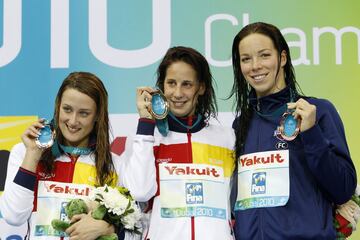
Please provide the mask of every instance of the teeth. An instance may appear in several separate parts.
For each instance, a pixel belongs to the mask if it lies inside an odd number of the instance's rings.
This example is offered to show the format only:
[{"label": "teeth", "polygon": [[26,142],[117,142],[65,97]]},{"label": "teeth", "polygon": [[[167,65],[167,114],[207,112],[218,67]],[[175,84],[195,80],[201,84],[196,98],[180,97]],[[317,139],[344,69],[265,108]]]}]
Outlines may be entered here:
[{"label": "teeth", "polygon": [[180,107],[180,106],[184,105],[184,102],[173,102],[174,106]]},{"label": "teeth", "polygon": [[259,75],[252,77],[256,80],[260,80],[262,79],[267,75],[264,74],[263,75]]},{"label": "teeth", "polygon": [[68,127],[69,131],[71,132],[75,132],[79,129],[76,128]]}]

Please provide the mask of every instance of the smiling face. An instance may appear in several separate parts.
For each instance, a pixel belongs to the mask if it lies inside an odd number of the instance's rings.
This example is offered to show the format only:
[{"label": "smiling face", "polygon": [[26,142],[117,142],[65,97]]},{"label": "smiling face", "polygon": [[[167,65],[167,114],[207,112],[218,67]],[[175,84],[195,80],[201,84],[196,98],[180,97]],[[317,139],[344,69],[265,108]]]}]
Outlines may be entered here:
[{"label": "smiling face", "polygon": [[[284,50],[281,54],[280,63],[279,61],[279,56],[277,51],[274,47],[272,40],[268,37],[264,35],[256,33],[253,33],[242,39],[239,44],[240,64],[241,71],[246,80],[255,90],[258,98],[278,92],[286,87],[283,68],[286,63],[286,54]],[[279,70],[279,63],[281,65]]]},{"label": "smiling face", "polygon": [[63,93],[60,104],[59,115],[59,127],[64,138],[66,145],[76,147],[87,147],[89,140],[89,136],[93,129],[95,124],[97,108],[96,104],[92,98],[85,94],[78,91],[78,90],[71,88],[67,88]]},{"label": "smiling face", "polygon": [[172,63],[167,69],[164,84],[164,95],[168,100],[170,105],[170,109],[173,114],[178,117],[184,117],[194,115],[198,99],[199,96],[204,94],[205,88],[203,84],[199,84],[195,70],[188,64],[181,61]]}]

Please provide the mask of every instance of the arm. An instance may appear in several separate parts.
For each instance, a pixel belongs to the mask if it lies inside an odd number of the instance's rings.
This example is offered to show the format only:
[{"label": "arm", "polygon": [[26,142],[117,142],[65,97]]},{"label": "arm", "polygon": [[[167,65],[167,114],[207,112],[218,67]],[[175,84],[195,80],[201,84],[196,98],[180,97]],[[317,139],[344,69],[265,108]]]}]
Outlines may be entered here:
[{"label": "arm", "polygon": [[36,180],[36,175],[33,173],[22,168],[19,168],[24,157],[25,152],[25,148],[23,144],[16,144],[13,148],[10,154],[8,163],[7,174],[4,191],[0,201],[0,209],[3,216],[6,222],[12,225],[20,225],[26,222],[29,218],[32,212],[33,208],[34,195],[34,191]]},{"label": "arm", "polygon": [[157,190],[155,160],[153,148],[154,144],[154,135],[155,121],[141,118],[139,122],[136,136],[130,140],[130,144],[126,146],[124,160],[122,172],[120,173],[121,183],[128,189],[136,201],[147,201],[154,196]]},{"label": "arm", "polygon": [[10,154],[9,158],[4,192],[0,204],[0,209],[5,220],[12,225],[20,225],[27,221],[31,214],[33,209],[34,193],[36,182],[36,169],[42,153],[43,151],[36,146],[35,142],[35,138],[39,136],[40,132],[39,129],[43,127],[44,120],[40,119],[29,127],[22,136],[22,140],[23,144],[18,144],[14,146]]},{"label": "arm", "polygon": [[75,239],[82,240],[80,239],[89,240],[96,239],[101,236],[110,235],[115,233],[115,227],[112,225],[103,220],[97,220],[92,217],[90,212],[90,214],[84,214],[74,215],[71,221],[76,223],[72,224],[68,229],[67,227],[66,233],[70,235],[70,239]]},{"label": "arm", "polygon": [[[316,121],[313,126],[310,127],[301,133],[301,138],[303,142],[306,159],[309,168],[320,187],[330,199],[337,204],[341,204],[349,200],[354,193],[357,182],[355,168],[351,159],[345,136],[344,129],[341,119],[333,105],[330,102],[326,101],[325,102],[321,102],[315,107]],[[301,118],[306,120],[306,116]]]},{"label": "arm", "polygon": [[140,117],[136,135],[133,139],[129,141],[131,145],[126,147],[125,151],[127,154],[123,157],[125,158],[122,170],[120,174],[121,182],[124,186],[130,190],[130,192],[136,201],[147,201],[155,195],[157,189],[156,174],[155,159],[153,150],[154,142],[154,136],[155,122],[148,110],[151,105],[151,102],[153,89],[149,87],[140,87],[136,89],[136,99],[137,109]]}]

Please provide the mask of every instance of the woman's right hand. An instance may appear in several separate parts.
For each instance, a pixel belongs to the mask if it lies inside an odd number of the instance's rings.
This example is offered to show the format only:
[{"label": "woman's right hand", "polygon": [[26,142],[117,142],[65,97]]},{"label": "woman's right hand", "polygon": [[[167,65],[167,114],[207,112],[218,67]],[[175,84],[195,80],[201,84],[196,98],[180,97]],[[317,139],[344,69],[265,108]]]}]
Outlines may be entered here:
[{"label": "woman's right hand", "polygon": [[44,127],[44,123],[45,119],[39,119],[38,121],[34,122],[31,126],[26,129],[21,138],[26,148],[26,154],[22,164],[22,167],[30,171],[35,172],[38,163],[43,152],[43,149],[41,149],[36,145],[35,140],[39,135],[40,137],[40,129]]},{"label": "woman's right hand", "polygon": [[152,97],[151,92],[152,94],[155,90],[153,88],[149,87],[138,87],[136,93],[136,100],[137,108],[140,118],[144,118],[153,119],[153,118],[148,109],[151,107],[151,101]]}]

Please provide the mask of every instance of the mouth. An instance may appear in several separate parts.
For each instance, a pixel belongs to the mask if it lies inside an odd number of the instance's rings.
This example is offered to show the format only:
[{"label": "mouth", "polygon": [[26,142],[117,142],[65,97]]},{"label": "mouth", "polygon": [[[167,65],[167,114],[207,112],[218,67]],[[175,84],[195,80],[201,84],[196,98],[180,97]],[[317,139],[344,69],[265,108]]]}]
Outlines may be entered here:
[{"label": "mouth", "polygon": [[185,105],[186,101],[172,101],[173,106],[176,107],[181,107]]},{"label": "mouth", "polygon": [[255,75],[252,75],[251,78],[254,79],[255,82],[259,82],[263,80],[264,80],[267,75],[268,74],[259,74]]},{"label": "mouth", "polygon": [[67,124],[67,128],[69,132],[73,134],[79,131],[81,128],[78,128],[72,127],[68,125]]}]

